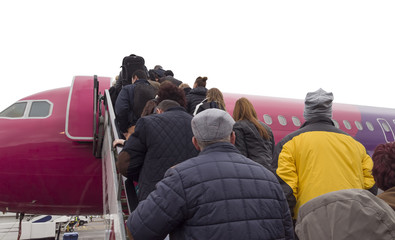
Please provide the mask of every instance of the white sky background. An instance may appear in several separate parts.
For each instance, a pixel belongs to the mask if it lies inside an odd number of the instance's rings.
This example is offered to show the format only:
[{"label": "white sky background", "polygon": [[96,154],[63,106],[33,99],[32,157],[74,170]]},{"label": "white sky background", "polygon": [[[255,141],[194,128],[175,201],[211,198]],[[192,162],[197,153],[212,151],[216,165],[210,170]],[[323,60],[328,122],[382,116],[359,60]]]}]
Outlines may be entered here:
[{"label": "white sky background", "polygon": [[202,0],[198,1],[171,1],[70,0],[66,1],[46,0],[15,0],[0,2],[0,75],[1,79],[0,108],[2,110],[21,98],[41,91],[70,85],[74,75],[95,75],[114,77],[118,74],[123,57],[132,53],[145,57],[147,67],[151,69],[157,64],[173,71],[176,78],[191,85],[198,76],[208,76],[207,88],[216,87],[225,92],[230,92],[303,99],[307,92],[321,88],[334,93],[335,102],[395,108],[394,94],[395,86],[395,1],[336,1],[265,1],[261,0],[229,1]]}]

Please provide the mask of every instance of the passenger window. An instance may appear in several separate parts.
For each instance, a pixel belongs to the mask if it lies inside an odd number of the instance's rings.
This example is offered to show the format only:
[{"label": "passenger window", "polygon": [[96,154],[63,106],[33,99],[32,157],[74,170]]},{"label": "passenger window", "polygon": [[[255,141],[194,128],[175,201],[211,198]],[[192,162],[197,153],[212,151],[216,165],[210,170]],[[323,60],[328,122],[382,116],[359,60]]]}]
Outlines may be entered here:
[{"label": "passenger window", "polygon": [[340,127],[337,121],[333,119],[332,120],[336,128],[339,128]]},{"label": "passenger window", "polygon": [[387,122],[385,121],[383,121],[382,124],[383,128],[385,132],[390,132],[390,128]]},{"label": "passenger window", "polygon": [[292,120],[294,125],[296,126],[300,126],[301,124],[301,122],[298,117],[294,116],[293,115]]},{"label": "passenger window", "polygon": [[271,116],[267,114],[263,114],[265,115],[263,117],[266,124],[271,125],[273,122]]},{"label": "passenger window", "polygon": [[348,120],[343,120],[343,123],[346,128],[346,129],[350,130],[351,129],[351,125]]},{"label": "passenger window", "polygon": [[6,109],[2,112],[0,113],[0,117],[16,118],[20,118],[24,116],[24,112],[27,104],[27,102],[19,102],[12,105]]},{"label": "passenger window", "polygon": [[32,102],[31,109],[30,107],[29,117],[45,117],[49,116],[50,110],[51,105],[48,102],[44,101],[34,101],[36,102]]},{"label": "passenger window", "polygon": [[374,128],[372,123],[368,121],[366,121],[367,128],[371,131],[374,131]]},{"label": "passenger window", "polygon": [[355,121],[355,124],[358,130],[363,130],[363,126],[362,125],[359,121]]},{"label": "passenger window", "polygon": [[279,114],[278,119],[280,124],[284,126],[288,123],[287,122],[284,116],[280,115]]}]

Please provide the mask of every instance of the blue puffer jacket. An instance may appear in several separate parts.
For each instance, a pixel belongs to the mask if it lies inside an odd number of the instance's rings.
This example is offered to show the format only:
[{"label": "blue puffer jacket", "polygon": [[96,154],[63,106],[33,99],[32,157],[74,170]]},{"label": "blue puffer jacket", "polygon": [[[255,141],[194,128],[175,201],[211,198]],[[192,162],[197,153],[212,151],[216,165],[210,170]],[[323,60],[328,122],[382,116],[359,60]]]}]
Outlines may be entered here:
[{"label": "blue puffer jacket", "polygon": [[164,179],[157,184],[156,190],[151,193],[146,200],[141,202],[137,208],[129,217],[127,224],[135,240],[163,239],[169,232],[171,239],[210,239],[217,240],[224,239],[229,240],[252,239],[293,239],[293,226],[288,206],[281,187],[274,175],[261,165],[245,157],[230,143],[216,143],[207,147],[196,157],[188,160],[173,167],[167,171]]},{"label": "blue puffer jacket", "polygon": [[153,114],[139,119],[136,125],[135,131],[126,143],[123,150],[129,153],[130,157],[130,163],[128,167],[127,174],[129,179],[138,180],[139,188],[138,197],[139,201],[144,200],[155,187],[156,183],[160,181],[164,176],[165,172],[171,167],[183,161],[198,155],[198,152],[192,144],[192,134],[191,124],[192,116],[187,113],[183,107],[174,107],[161,114]]}]

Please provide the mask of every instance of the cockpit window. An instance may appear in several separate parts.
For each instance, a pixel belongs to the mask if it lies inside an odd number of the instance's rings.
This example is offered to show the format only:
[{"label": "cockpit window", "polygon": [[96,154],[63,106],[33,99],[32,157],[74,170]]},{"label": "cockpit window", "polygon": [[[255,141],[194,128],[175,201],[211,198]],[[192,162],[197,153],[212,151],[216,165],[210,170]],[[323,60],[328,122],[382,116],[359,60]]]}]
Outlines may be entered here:
[{"label": "cockpit window", "polygon": [[31,106],[30,111],[28,116],[31,117],[46,117],[49,115],[50,111],[50,105],[48,102],[44,101],[34,101]]},{"label": "cockpit window", "polygon": [[19,102],[15,103],[0,113],[0,117],[9,118],[21,118],[25,119],[34,118],[45,118],[50,116],[52,112],[52,108],[53,104],[50,101],[46,100],[26,100]]},{"label": "cockpit window", "polygon": [[0,113],[0,117],[15,118],[21,118],[25,115],[24,114],[27,104],[27,102],[17,102],[19,103],[15,103]]}]

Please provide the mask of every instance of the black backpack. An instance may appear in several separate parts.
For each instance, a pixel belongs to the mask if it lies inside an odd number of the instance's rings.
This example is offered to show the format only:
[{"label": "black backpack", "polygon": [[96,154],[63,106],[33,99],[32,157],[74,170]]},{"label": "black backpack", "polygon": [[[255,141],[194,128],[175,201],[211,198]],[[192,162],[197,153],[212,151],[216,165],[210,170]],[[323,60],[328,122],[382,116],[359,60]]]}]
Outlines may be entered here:
[{"label": "black backpack", "polygon": [[122,86],[126,85],[131,84],[132,78],[132,74],[137,70],[142,70],[147,71],[147,69],[145,65],[145,61],[143,57],[133,54],[129,55],[131,56],[127,56],[123,58],[120,75],[119,77],[121,80]]},{"label": "black backpack", "polygon": [[122,69],[119,74],[119,78],[116,83],[114,87],[113,85],[109,90],[113,106],[114,107],[115,107],[115,103],[120,91],[121,91],[122,87],[132,83],[132,74],[137,70],[142,70],[146,71],[147,69],[145,65],[145,61],[143,57],[138,56],[134,54],[129,55],[131,56],[127,56],[123,58],[121,69],[122,67]]},{"label": "black backpack", "polygon": [[206,97],[202,102],[197,105],[196,106],[193,114],[194,116],[200,112],[210,108],[216,108],[220,109],[224,110],[223,109],[219,107],[219,105],[215,102],[208,102],[208,100]]}]

